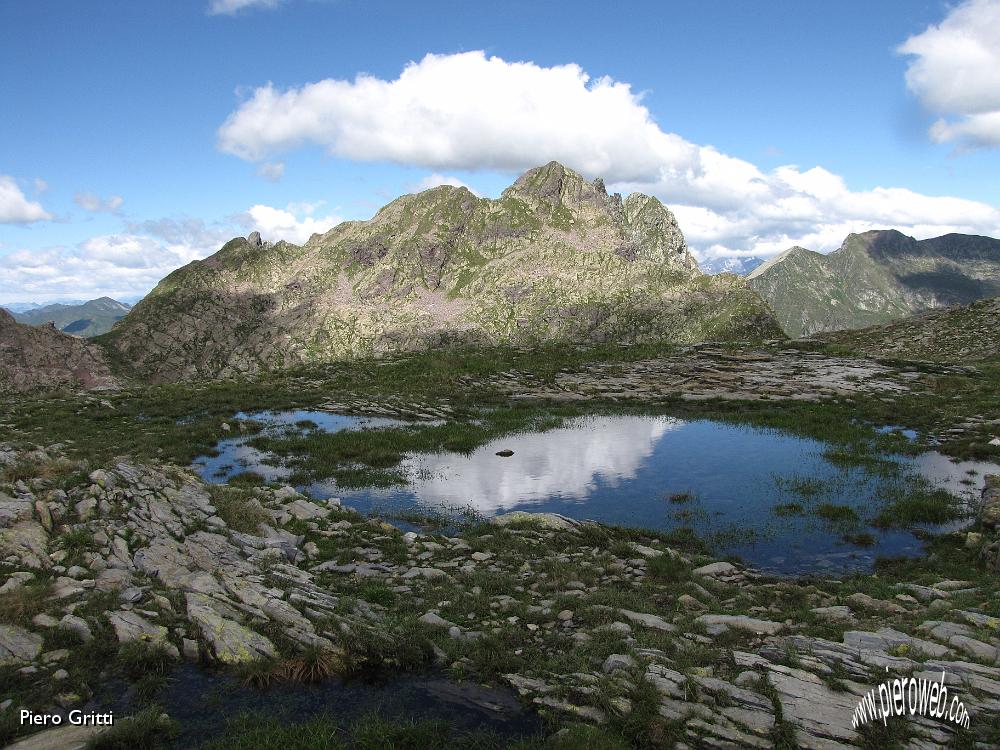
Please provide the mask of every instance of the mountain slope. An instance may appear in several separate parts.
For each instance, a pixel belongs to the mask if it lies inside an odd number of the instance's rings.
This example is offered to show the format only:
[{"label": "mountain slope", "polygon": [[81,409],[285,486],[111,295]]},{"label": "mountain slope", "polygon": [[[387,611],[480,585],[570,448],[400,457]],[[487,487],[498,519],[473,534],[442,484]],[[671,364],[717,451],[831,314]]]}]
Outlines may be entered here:
[{"label": "mountain slope", "polygon": [[116,381],[112,376],[103,352],[90,342],[58,331],[49,325],[37,327],[19,324],[6,310],[0,308],[0,392],[23,392],[80,386],[88,388],[115,387]]},{"label": "mountain slope", "polygon": [[878,326],[817,334],[815,339],[848,347],[869,356],[921,360],[957,362],[977,361],[1000,358],[1000,298],[995,297],[974,302],[970,305],[942,308]]},{"label": "mountain slope", "polygon": [[849,235],[839,249],[826,255],[794,247],[755,269],[747,277],[748,283],[770,304],[787,335],[797,337],[818,332],[876,325],[929,309],[969,303],[978,299],[1000,295],[1000,240],[980,236],[953,234],[921,241],[892,230],[879,230]]},{"label": "mountain slope", "polygon": [[166,277],[103,341],[141,377],[158,380],[227,376],[341,358],[454,343],[533,343],[543,341],[643,341],[661,339],[688,342],[713,338],[746,338],[781,335],[776,323],[762,301],[739,278],[702,276],[670,211],[657,200],[643,195],[608,195],[601,180],[590,181],[554,162],[525,173],[496,200],[478,198],[467,189],[445,186],[394,200],[368,221],[345,222],[299,246],[283,242],[268,245],[256,235],[232,240],[209,259],[189,264]]},{"label": "mountain slope", "polygon": [[20,323],[37,326],[52,322],[58,330],[82,337],[93,337],[109,331],[115,323],[129,312],[130,306],[107,297],[103,297],[78,304],[52,304],[20,312],[13,312],[14,318]]}]

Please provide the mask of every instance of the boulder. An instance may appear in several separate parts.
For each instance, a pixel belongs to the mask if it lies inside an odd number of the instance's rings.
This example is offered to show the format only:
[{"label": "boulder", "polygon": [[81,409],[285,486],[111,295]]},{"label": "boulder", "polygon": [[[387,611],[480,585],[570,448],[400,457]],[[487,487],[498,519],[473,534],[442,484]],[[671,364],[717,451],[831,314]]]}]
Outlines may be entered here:
[{"label": "boulder", "polygon": [[38,656],[42,649],[43,641],[42,636],[13,625],[0,625],[0,666],[19,665],[31,662]]}]

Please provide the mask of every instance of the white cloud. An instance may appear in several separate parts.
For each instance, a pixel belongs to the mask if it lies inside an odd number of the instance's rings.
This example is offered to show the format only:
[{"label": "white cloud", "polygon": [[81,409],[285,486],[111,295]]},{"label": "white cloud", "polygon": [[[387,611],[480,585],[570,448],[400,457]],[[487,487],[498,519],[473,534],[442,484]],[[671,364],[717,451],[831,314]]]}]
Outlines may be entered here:
[{"label": "white cloud", "polygon": [[121,196],[113,195],[104,200],[92,192],[77,192],[73,199],[76,204],[88,212],[99,213],[117,213],[125,201]]},{"label": "white cloud", "polygon": [[176,268],[217,249],[162,242],[148,236],[124,233],[92,237],[76,246],[13,251],[0,256],[0,298],[9,301],[31,301],[58,298],[91,298],[104,295],[115,297],[130,297],[147,292],[162,278]]},{"label": "white cloud", "polygon": [[52,215],[43,208],[40,203],[28,200],[23,193],[14,178],[6,175],[0,175],[0,224],[26,224],[38,221],[51,219]]},{"label": "white cloud", "polygon": [[432,173],[421,180],[411,187],[416,192],[426,190],[445,185],[449,185],[457,187],[464,187],[470,190],[474,194],[478,196],[481,195],[476,190],[466,183],[454,176],[437,173]]},{"label": "white cloud", "polygon": [[899,48],[900,53],[913,56],[906,73],[907,86],[928,109],[943,116],[931,128],[930,135],[937,142],[955,141],[969,146],[1000,147],[1000,0],[968,0],[952,8],[941,23],[907,39]]},{"label": "white cloud", "polygon": [[277,7],[282,4],[285,0],[211,0],[208,9],[209,14],[216,15],[234,15],[244,10],[253,9],[272,9]]},{"label": "white cloud", "polygon": [[922,195],[902,188],[878,187],[863,191],[850,190],[843,178],[819,166],[803,169],[788,164],[769,171],[661,129],[628,83],[591,77],[576,64],[544,67],[528,62],[512,63],[477,51],[451,55],[429,55],[407,66],[395,81],[361,74],[352,81],[329,79],[282,91],[269,84],[256,90],[220,125],[219,148],[247,160],[260,161],[302,146],[318,145],[334,156],[361,161],[387,161],[436,170],[425,183],[448,180],[445,170],[494,170],[513,173],[556,159],[592,177],[602,175],[614,190],[654,193],[674,208],[694,250],[703,255],[709,251],[765,255],[798,243],[823,251],[837,247],[848,232],[888,226],[922,237],[952,231],[1000,235],[1000,210],[977,201]]},{"label": "white cloud", "polygon": [[257,229],[265,240],[276,241],[280,239],[302,244],[312,233],[324,233],[343,220],[335,215],[313,216],[324,201],[290,204],[284,209],[259,204],[224,221],[210,224],[198,218],[163,218],[138,222],[125,222],[123,232],[92,237],[74,246],[60,246],[38,249],[18,249],[0,252],[0,299],[6,302],[39,301],[63,298],[83,299],[105,295],[129,298],[144,295],[170,272],[192,261],[205,258],[219,250],[230,239]]},{"label": "white cloud", "polygon": [[277,162],[266,162],[259,165],[257,169],[257,175],[271,182],[278,182],[283,178],[285,170],[285,164],[279,161]]},{"label": "white cloud", "polygon": [[316,218],[311,215],[319,204],[307,204],[290,204],[284,209],[258,204],[251,207],[244,218],[245,225],[259,232],[264,240],[271,241],[285,240],[297,244],[303,244],[313,234],[323,234],[344,220],[334,214]]},{"label": "white cloud", "polygon": [[163,218],[138,222],[125,222],[123,232],[92,237],[76,245],[0,252],[0,299],[6,302],[39,301],[63,298],[83,299],[106,295],[119,298],[142,296],[173,270],[192,261],[205,258],[219,250],[228,240],[257,229],[264,239],[274,241],[282,239],[302,244],[313,233],[327,231],[343,220],[333,215],[313,217],[324,201],[289,204],[284,210],[259,204],[224,221],[210,224],[198,218]]}]

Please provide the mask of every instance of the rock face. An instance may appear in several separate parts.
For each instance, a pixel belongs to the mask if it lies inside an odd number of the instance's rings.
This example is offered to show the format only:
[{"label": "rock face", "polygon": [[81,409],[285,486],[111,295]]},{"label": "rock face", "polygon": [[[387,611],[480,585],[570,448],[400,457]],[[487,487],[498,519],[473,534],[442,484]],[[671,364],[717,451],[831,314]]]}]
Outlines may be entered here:
[{"label": "rock face", "polygon": [[53,326],[33,327],[19,324],[6,310],[0,308],[0,392],[25,392],[63,388],[108,388],[116,385],[102,351],[96,346],[78,338],[58,331]]},{"label": "rock face", "polygon": [[757,296],[736,276],[708,277],[701,275],[672,213],[659,200],[643,195],[608,195],[601,180],[590,181],[554,162],[525,173],[496,200],[478,198],[467,189],[445,186],[400,198],[381,209],[370,221],[344,223],[300,246],[262,242],[258,236],[233,239],[211,258],[193,263],[167,276],[106,338],[141,377],[157,381],[236,375],[306,363],[446,344],[534,343],[548,341],[693,341],[781,336],[775,320]]},{"label": "rock face", "polygon": [[876,325],[934,308],[964,304],[1000,295],[1000,240],[981,236],[955,234],[919,241],[893,230],[877,230],[848,236],[838,250],[826,255],[795,246],[748,274],[747,281],[770,305],[786,333],[793,338],[819,332]]},{"label": "rock face", "polygon": [[107,297],[103,297],[80,304],[52,304],[22,312],[14,312],[13,317],[20,323],[35,326],[43,326],[51,323],[59,330],[80,337],[93,337],[109,331],[115,322],[123,318],[130,310],[132,306]]}]

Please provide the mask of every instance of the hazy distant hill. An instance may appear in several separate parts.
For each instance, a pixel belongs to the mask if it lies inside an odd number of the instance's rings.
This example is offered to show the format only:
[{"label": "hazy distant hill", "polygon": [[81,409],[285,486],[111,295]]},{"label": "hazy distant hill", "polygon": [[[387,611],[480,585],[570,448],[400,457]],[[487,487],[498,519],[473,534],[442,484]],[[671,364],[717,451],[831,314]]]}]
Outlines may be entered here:
[{"label": "hazy distant hill", "polygon": [[955,234],[919,241],[894,230],[880,230],[849,235],[838,250],[825,255],[799,247],[793,247],[752,271],[746,281],[770,304],[787,335],[797,337],[823,331],[865,327],[890,321],[930,309],[972,302],[979,299],[1000,295],[1000,240],[982,236]]},{"label": "hazy distant hill", "polygon": [[258,235],[231,240],[215,255],[179,269],[161,281],[102,342],[117,350],[116,360],[132,364],[137,375],[155,380],[225,376],[388,351],[426,348],[455,342],[468,344],[666,340],[685,343],[709,339],[746,339],[781,335],[771,312],[741,279],[731,276],[707,277],[700,272],[672,213],[657,199],[637,193],[624,198],[606,193],[602,180],[591,181],[553,161],[524,174],[496,200],[477,197],[467,189],[447,186],[397,198],[368,221],[345,222],[301,245],[263,243]]},{"label": "hazy distant hill", "polygon": [[77,304],[57,303],[34,308],[24,311],[11,310],[15,319],[19,322],[29,325],[41,325],[52,322],[59,331],[82,337],[92,337],[109,331],[114,324],[128,313],[132,306],[107,297],[102,297],[97,299]]},{"label": "hazy distant hill", "polygon": [[733,273],[742,276],[746,276],[756,268],[766,262],[763,258],[753,256],[749,257],[720,257],[708,259],[699,262],[699,266],[703,272],[708,274],[729,273]]}]

